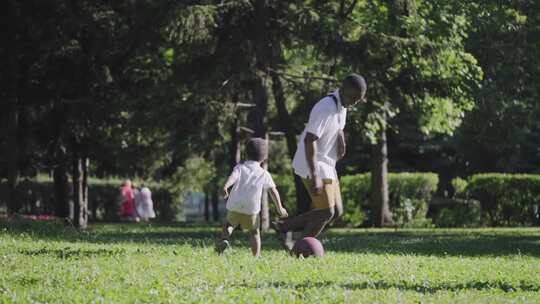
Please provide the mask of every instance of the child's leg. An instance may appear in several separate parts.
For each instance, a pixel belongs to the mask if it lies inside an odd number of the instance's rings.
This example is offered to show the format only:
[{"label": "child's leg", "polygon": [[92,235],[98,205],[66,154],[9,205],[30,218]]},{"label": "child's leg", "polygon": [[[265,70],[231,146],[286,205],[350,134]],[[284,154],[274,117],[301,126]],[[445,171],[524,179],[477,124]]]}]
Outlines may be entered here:
[{"label": "child's leg", "polygon": [[260,255],[261,245],[260,230],[257,228],[250,230],[250,239],[252,252],[255,257],[259,257]]}]

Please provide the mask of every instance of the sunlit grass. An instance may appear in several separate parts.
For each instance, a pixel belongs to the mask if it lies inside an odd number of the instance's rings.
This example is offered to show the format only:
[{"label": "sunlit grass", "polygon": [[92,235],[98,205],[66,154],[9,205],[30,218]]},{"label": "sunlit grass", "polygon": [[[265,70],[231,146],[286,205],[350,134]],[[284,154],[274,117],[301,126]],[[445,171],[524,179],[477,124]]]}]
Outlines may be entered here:
[{"label": "sunlit grass", "polygon": [[540,229],[414,230],[331,230],[322,240],[327,252],[324,259],[297,260],[280,250],[274,235],[266,234],[263,238],[263,257],[255,260],[250,254],[246,235],[238,234],[231,250],[221,257],[213,252],[214,239],[218,234],[219,228],[191,227],[168,225],[93,225],[88,232],[81,233],[52,224],[21,223],[11,224],[0,223],[0,302],[42,302],[105,303],[117,302],[178,303],[350,303],[371,302],[494,303],[503,302],[540,303]]}]

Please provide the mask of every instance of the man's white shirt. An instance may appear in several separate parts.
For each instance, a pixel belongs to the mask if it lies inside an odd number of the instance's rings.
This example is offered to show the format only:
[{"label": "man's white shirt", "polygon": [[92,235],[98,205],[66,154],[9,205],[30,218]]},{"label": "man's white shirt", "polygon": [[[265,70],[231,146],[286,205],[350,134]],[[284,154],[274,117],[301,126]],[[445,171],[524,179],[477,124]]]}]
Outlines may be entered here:
[{"label": "man's white shirt", "polygon": [[259,162],[249,160],[235,166],[231,174],[231,178],[234,180],[234,185],[227,202],[226,209],[244,214],[256,214],[260,212],[262,194],[265,190],[276,187],[274,182],[269,172],[261,167]]},{"label": "man's white shirt", "polygon": [[319,176],[323,179],[331,179],[336,180],[338,179],[335,167],[338,159],[337,144],[339,133],[345,128],[347,109],[342,106],[339,94],[339,89],[330,94],[335,96],[337,100],[337,106],[333,99],[330,95],[325,97],[315,104],[310,113],[308,122],[300,137],[292,165],[296,174],[304,178],[310,178],[311,176],[306,157],[304,141],[307,132],[311,133],[319,138],[315,142],[317,150],[315,167],[319,172]]}]

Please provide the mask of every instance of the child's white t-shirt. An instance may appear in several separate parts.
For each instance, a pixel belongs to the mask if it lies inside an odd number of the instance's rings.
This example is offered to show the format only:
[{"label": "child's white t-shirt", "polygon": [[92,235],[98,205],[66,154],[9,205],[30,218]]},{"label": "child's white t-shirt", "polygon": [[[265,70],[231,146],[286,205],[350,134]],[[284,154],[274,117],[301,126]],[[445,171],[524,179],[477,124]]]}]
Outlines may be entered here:
[{"label": "child's white t-shirt", "polygon": [[237,165],[232,171],[231,176],[235,182],[226,205],[228,210],[250,215],[259,213],[261,208],[261,200],[263,191],[276,186],[269,172],[262,168],[259,162],[249,160]]}]

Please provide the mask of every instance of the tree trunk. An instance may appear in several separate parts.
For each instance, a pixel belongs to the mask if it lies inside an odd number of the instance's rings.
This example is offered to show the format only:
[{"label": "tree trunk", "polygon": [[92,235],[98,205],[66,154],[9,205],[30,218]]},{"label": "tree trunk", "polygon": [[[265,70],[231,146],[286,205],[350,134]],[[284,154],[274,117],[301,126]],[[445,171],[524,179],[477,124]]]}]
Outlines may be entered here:
[{"label": "tree trunk", "polygon": [[7,103],[6,107],[8,120],[7,129],[7,144],[8,148],[6,153],[8,186],[8,213],[17,213],[20,209],[20,203],[18,202],[16,193],[18,184],[19,168],[18,169],[19,159],[19,142],[18,133],[19,119],[18,81],[19,77],[17,51],[18,51],[17,34],[19,18],[19,8],[15,1],[8,1],[8,18],[6,18],[8,25],[8,34],[6,38],[6,44],[8,48],[6,60],[8,77],[7,90]]},{"label": "tree trunk", "polygon": [[378,142],[372,146],[372,158],[371,181],[371,209],[372,213],[370,218],[371,226],[379,227],[384,226],[393,225],[392,215],[389,208],[388,174],[388,159],[387,148],[386,129],[383,128],[380,132]]},{"label": "tree trunk", "polygon": [[[263,231],[267,231],[270,227],[270,217],[269,208],[268,197],[268,193],[267,191],[263,191],[261,198],[261,203],[260,220],[261,230]],[[268,168],[268,161],[263,162],[263,169],[267,170]],[[265,137],[266,143],[268,147],[269,145],[269,141],[268,134],[266,134]]]},{"label": "tree trunk", "polygon": [[267,69],[270,56],[268,48],[267,30],[268,12],[268,5],[267,0],[256,0],[255,7],[255,35],[254,39],[255,45],[255,82],[253,88],[253,96],[256,107],[254,107],[255,125],[254,129],[256,137],[264,138],[267,132],[266,123],[266,118],[268,103],[268,92]]},{"label": "tree trunk", "polygon": [[88,222],[88,218],[89,210],[88,206],[89,206],[88,188],[89,170],[90,161],[88,157],[86,156],[82,158],[82,191],[84,206],[85,221]]},{"label": "tree trunk", "polygon": [[73,171],[72,175],[73,185],[74,216],[74,223],[77,228],[82,229],[87,229],[88,212],[85,192],[87,191],[87,184],[85,184],[85,180],[84,176],[88,173],[85,173],[87,170],[86,166],[87,162],[82,156],[79,150],[80,149],[78,144],[73,144]]},{"label": "tree trunk", "polygon": [[[297,149],[297,142],[295,133],[290,115],[286,107],[286,100],[282,83],[278,74],[274,72],[271,73],[272,81],[272,87],[280,125],[282,130],[285,134],[288,152],[291,162]],[[309,194],[305,188],[301,179],[301,178],[292,172],[294,178],[296,194],[296,213],[301,214],[310,210],[310,201]]]},{"label": "tree trunk", "polygon": [[[388,171],[388,154],[387,147],[386,128],[382,127],[379,136],[378,142],[372,146],[372,160],[371,183],[371,208],[372,212],[371,221],[371,225],[377,227],[394,225],[389,206]],[[389,16],[389,21],[390,25],[394,30],[394,34],[404,37],[407,36],[406,30],[400,26],[400,18],[404,16],[411,16],[416,14],[416,8],[414,0],[390,0],[391,10]],[[399,100],[401,97],[398,92],[393,91],[393,100]],[[387,118],[383,117],[384,121]]]},{"label": "tree trunk", "polygon": [[239,163],[241,159],[241,155],[240,134],[240,121],[239,117],[236,117],[231,128],[231,134],[230,132],[231,137],[230,150],[230,170],[232,171],[233,168]]},{"label": "tree trunk", "polygon": [[69,181],[67,160],[67,156],[64,147],[59,147],[56,159],[56,165],[53,171],[53,176],[54,192],[56,204],[55,212],[56,216],[61,218],[65,218],[69,217]]},{"label": "tree trunk", "polygon": [[[267,38],[268,6],[267,0],[256,0],[255,7],[255,52],[256,56],[255,81],[253,94],[255,106],[254,109],[254,137],[266,138],[267,134],[267,128],[266,117],[268,105],[268,81],[267,68],[270,57]],[[268,195],[264,191],[261,205],[261,230],[265,231],[269,229]]]}]

